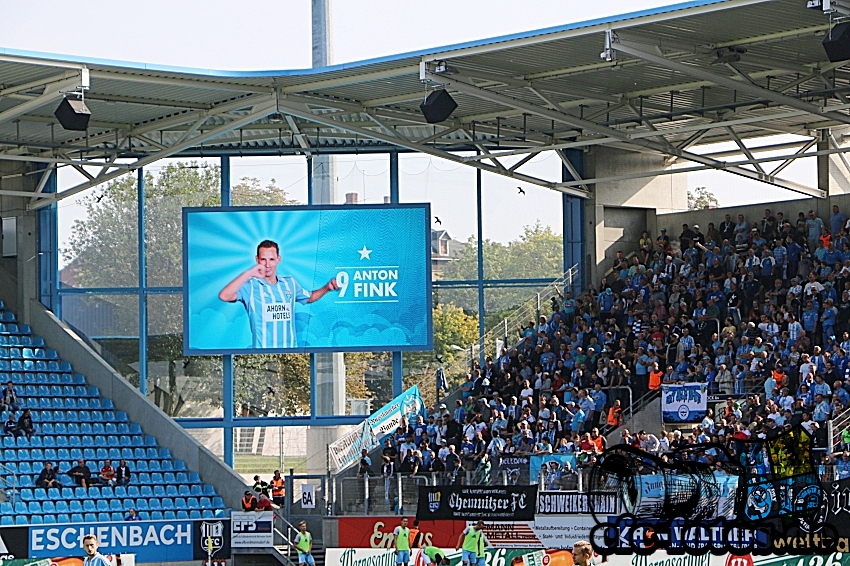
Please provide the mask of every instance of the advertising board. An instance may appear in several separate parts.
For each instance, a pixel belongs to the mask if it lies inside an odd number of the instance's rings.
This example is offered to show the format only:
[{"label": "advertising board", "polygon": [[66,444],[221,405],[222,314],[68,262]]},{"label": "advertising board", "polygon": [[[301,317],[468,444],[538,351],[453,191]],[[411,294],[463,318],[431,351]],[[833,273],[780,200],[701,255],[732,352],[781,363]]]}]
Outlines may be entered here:
[{"label": "advertising board", "polygon": [[448,486],[420,486],[416,519],[423,520],[449,519],[462,520],[517,520],[521,521],[534,520],[537,494],[537,486],[477,486],[452,485]]},{"label": "advertising board", "polygon": [[246,548],[269,547],[274,546],[274,533],[273,529],[274,519],[274,512],[270,511],[256,512],[235,512],[231,512],[231,548]]}]

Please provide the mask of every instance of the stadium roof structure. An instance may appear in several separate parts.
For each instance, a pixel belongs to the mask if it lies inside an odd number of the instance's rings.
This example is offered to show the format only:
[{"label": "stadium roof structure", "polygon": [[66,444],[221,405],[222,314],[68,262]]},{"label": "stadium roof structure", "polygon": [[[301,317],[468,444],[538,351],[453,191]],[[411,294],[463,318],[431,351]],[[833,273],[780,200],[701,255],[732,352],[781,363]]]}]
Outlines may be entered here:
[{"label": "stadium roof structure", "polygon": [[[317,154],[399,150],[425,153],[570,194],[588,196],[591,184],[604,179],[580,179],[563,150],[608,144],[626,150],[667,154],[666,167],[621,178],[715,168],[814,196],[825,196],[824,191],[781,179],[778,174],[797,157],[844,152],[828,129],[850,124],[850,71],[843,62],[829,63],[821,43],[832,22],[822,11],[806,9],[806,0],[699,0],[630,14],[370,60],[306,70],[235,72],[178,68],[0,49],[0,159],[42,163],[49,168],[71,166],[81,171],[88,180],[56,194],[43,193],[45,174],[30,197],[29,208],[36,209],[166,157],[180,156]],[[92,114],[87,132],[64,131],[52,114],[65,92],[77,89],[88,73],[91,87],[84,95]],[[540,152],[555,150],[575,180],[555,183],[523,172],[523,166]],[[459,105],[448,121],[428,125],[418,107],[430,88],[446,88]],[[693,145],[734,140],[740,151],[705,156],[690,151]],[[801,142],[757,147],[751,139],[779,133],[802,135]],[[785,151],[781,158],[755,156],[766,149]]]}]

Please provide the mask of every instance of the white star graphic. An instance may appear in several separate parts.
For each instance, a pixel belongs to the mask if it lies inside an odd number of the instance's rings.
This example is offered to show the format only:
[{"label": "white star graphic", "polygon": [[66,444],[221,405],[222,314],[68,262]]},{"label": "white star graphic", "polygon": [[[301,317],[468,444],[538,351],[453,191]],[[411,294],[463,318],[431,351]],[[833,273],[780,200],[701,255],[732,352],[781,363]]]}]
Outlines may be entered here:
[{"label": "white star graphic", "polygon": [[373,251],[366,248],[365,244],[362,249],[357,251],[359,252],[361,260],[366,259],[371,259],[370,255]]}]

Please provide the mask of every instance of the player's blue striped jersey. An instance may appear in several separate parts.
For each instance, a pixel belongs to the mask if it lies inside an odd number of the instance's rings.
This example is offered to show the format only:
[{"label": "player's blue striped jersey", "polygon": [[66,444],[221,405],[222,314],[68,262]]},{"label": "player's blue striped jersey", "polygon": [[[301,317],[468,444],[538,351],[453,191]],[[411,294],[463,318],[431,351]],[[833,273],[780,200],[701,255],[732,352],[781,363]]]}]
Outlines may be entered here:
[{"label": "player's blue striped jersey", "polygon": [[277,284],[270,284],[261,278],[251,278],[238,290],[237,299],[246,308],[249,318],[254,348],[296,348],[298,344],[294,320],[295,302],[306,303],[310,297],[310,293],[299,285],[292,276],[277,276]]}]

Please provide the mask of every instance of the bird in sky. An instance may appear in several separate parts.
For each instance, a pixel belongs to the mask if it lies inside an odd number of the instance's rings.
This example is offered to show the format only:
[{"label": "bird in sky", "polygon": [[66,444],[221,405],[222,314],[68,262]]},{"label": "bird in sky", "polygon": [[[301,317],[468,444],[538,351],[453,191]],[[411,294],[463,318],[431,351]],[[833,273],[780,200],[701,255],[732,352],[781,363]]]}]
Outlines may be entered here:
[{"label": "bird in sky", "polygon": [[444,362],[443,359],[444,361],[443,357],[438,355],[439,356],[435,356],[436,361],[437,361],[441,364],[445,363]]},{"label": "bird in sky", "polygon": [[100,196],[95,197],[96,202],[99,203],[103,199],[105,195],[103,194],[98,195]]},{"label": "bird in sky", "polygon": [[526,194],[524,190],[520,187],[518,185],[517,189],[519,194],[524,195]]},{"label": "bird in sky", "polygon": [[435,216],[435,224],[437,224],[441,225],[442,223],[439,217]]}]

